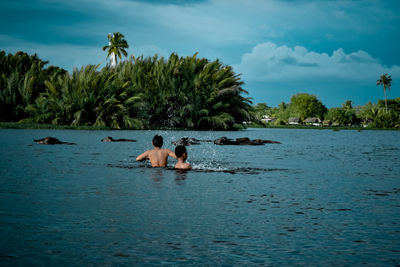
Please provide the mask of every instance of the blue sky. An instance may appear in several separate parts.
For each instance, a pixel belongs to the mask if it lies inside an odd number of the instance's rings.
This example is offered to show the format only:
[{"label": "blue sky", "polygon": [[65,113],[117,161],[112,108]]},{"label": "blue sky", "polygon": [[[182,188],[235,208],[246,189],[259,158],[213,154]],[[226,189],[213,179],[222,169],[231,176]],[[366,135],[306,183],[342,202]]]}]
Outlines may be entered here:
[{"label": "blue sky", "polygon": [[337,0],[314,1],[298,0],[168,0],[164,1],[102,0],[61,1],[57,0],[1,0],[0,5],[0,49],[10,53],[21,51],[38,54],[40,58],[68,70],[90,64],[106,64],[106,53],[101,48],[108,43],[106,34],[118,31],[124,34],[130,46],[128,54],[150,56],[156,54],[167,57],[173,52],[186,56],[199,52],[199,56],[212,60],[219,59],[224,63],[233,66],[235,71],[240,74],[254,103],[266,102],[270,106],[276,106],[282,101],[289,102],[292,95],[300,92],[314,94],[328,107],[339,106],[347,100],[352,100],[356,106],[383,99],[383,89],[374,85],[381,74],[388,73],[393,76],[393,84],[387,98],[400,97],[400,7],[400,1],[394,0],[377,1],[365,0],[351,1]]}]

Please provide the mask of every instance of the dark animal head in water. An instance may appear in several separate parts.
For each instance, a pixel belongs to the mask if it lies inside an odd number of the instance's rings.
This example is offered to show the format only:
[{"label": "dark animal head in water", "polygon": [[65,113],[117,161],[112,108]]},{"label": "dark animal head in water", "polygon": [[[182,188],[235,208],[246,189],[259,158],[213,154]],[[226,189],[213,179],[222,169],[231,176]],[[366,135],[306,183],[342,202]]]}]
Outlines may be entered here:
[{"label": "dark animal head in water", "polygon": [[269,143],[270,144],[280,144],[280,142],[276,141],[266,140],[258,139],[252,140],[247,137],[241,138],[237,138],[236,141],[226,137],[222,137],[220,138],[215,140],[214,143],[217,145],[261,145]]},{"label": "dark animal head in water", "polygon": [[184,146],[188,146],[198,144],[200,143],[200,140],[193,138],[183,137],[176,141],[174,141],[171,143],[177,146],[180,145]]},{"label": "dark animal head in water", "polygon": [[56,138],[52,137],[46,137],[41,139],[35,140],[34,140],[36,143],[41,144],[58,144],[62,143],[61,141]]},{"label": "dark animal head in water", "polygon": [[35,142],[38,144],[47,144],[51,145],[56,144],[68,144],[72,145],[76,143],[63,142],[57,139],[58,138],[50,137],[44,137],[46,138],[38,139],[34,139],[34,143]]}]

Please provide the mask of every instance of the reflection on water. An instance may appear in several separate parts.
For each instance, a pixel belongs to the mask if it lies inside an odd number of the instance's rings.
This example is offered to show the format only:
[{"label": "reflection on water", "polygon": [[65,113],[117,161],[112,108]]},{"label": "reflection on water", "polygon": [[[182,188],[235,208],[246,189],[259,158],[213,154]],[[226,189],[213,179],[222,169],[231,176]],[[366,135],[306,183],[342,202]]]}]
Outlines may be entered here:
[{"label": "reflection on water", "polygon": [[163,178],[163,172],[164,172],[162,168],[153,168],[150,173],[151,173],[151,177],[154,182],[161,182]]},{"label": "reflection on water", "polygon": [[187,179],[187,176],[188,170],[175,170],[176,176],[175,178],[176,184],[181,185],[183,185],[184,184],[186,179]]},{"label": "reflection on water", "polygon": [[[400,197],[399,163],[400,155],[399,132],[387,131],[326,131],[271,129],[252,129],[239,132],[122,131],[1,130],[0,167],[0,265],[20,266],[33,265],[157,265],[264,265],[362,265],[395,266],[399,264],[400,244]],[[165,147],[174,148],[170,143],[186,135],[202,140],[211,140],[224,136],[231,138],[245,137],[275,140],[283,143],[260,146],[216,146],[211,142],[187,147],[193,171],[174,170],[175,161],[171,158],[167,168],[151,168],[147,162],[135,162],[136,156],[148,149],[154,134],[163,134]],[[50,136],[76,143],[76,146],[48,146],[33,144],[32,139]],[[105,137],[136,139],[137,143],[105,143],[99,141]]]}]

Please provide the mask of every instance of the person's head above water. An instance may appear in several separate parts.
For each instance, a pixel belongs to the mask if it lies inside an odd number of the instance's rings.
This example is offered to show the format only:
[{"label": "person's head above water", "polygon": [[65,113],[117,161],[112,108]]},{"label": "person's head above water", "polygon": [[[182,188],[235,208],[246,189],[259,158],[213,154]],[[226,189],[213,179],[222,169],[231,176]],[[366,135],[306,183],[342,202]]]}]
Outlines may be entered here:
[{"label": "person's head above water", "polygon": [[186,170],[192,169],[190,164],[185,162],[188,156],[187,153],[186,147],[182,145],[178,145],[175,149],[175,154],[177,158],[178,161],[177,162],[175,165],[175,169]]},{"label": "person's head above water", "polygon": [[176,146],[175,150],[175,154],[177,158],[181,158],[185,153],[187,157],[187,152],[186,147],[182,145],[177,145],[179,146]]},{"label": "person's head above water", "polygon": [[163,140],[162,136],[158,135],[155,135],[153,138],[152,143],[154,147],[156,147],[161,148],[163,144]]}]

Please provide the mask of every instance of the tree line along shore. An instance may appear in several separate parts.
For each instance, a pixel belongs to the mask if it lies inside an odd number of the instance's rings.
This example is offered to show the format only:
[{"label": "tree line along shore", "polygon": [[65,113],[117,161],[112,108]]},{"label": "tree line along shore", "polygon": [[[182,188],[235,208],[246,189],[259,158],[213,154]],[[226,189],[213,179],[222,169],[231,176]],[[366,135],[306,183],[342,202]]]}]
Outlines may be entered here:
[{"label": "tree line along shore", "polygon": [[283,102],[276,107],[270,107],[264,103],[253,105],[247,92],[242,88],[243,82],[230,66],[224,64],[218,60],[212,61],[196,56],[181,57],[174,53],[167,58],[155,56],[151,57],[132,57],[120,62],[114,68],[108,65],[100,69],[99,65],[88,65],[70,72],[55,66],[47,66],[48,62],[39,58],[36,54],[32,55],[22,52],[7,55],[5,51],[0,51],[0,128],[47,128],[102,129],[180,129],[203,130],[239,130],[249,126],[266,127],[282,127],[297,118],[301,124],[310,119],[315,119],[322,124],[329,122],[329,126],[356,126],[372,128],[400,129],[400,98],[383,100],[354,107],[349,99],[342,106],[328,109],[316,96],[301,92],[291,97],[290,103]]},{"label": "tree line along shore", "polygon": [[318,126],[328,128],[350,128],[385,129],[400,129],[400,98],[382,100],[378,100],[377,104],[370,102],[362,106],[354,106],[351,100],[345,101],[341,106],[328,109],[315,96],[304,93],[300,93],[291,97],[291,101],[287,104],[283,102],[276,107],[270,107],[263,103],[253,106],[253,114],[255,118],[254,122],[249,122],[249,125],[256,127],[282,127],[287,126],[291,128],[295,127],[300,128],[306,128]]}]

